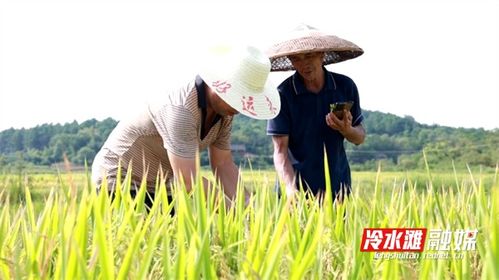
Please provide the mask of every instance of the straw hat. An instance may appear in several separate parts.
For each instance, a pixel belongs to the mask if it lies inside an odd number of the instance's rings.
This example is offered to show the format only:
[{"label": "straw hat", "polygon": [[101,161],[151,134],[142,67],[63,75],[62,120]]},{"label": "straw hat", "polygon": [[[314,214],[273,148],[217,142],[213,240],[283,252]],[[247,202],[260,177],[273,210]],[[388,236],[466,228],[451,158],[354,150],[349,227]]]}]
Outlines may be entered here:
[{"label": "straw hat", "polygon": [[199,74],[208,86],[213,90],[228,104],[242,114],[255,119],[272,119],[280,112],[280,99],[276,88],[268,79],[271,66],[269,58],[263,52],[256,48],[251,46],[238,47],[231,45],[224,45],[210,49],[205,57],[201,72]]},{"label": "straw hat", "polygon": [[325,54],[323,65],[326,65],[340,62],[357,57],[363,54],[363,50],[353,43],[333,35],[326,34],[313,27],[309,26],[305,24],[301,24],[296,28],[282,41],[273,45],[268,49],[267,53],[271,60],[271,71],[280,71],[295,70],[291,62],[287,56],[297,54],[315,52],[324,52]]}]

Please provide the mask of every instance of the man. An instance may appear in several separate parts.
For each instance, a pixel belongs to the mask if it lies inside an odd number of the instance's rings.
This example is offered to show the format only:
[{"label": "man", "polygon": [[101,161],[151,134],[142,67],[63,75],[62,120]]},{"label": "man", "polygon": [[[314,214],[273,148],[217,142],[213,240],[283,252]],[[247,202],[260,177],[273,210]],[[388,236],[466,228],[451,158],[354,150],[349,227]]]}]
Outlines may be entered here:
[{"label": "man", "polygon": [[[282,82],[278,87],[281,100],[281,111],[277,117],[268,121],[267,134],[272,136],[274,151],[274,165],[279,176],[285,185],[287,195],[293,197],[300,186],[314,195],[321,196],[326,190],[326,175],[330,178],[334,198],[348,194],[351,187],[351,174],[344,147],[344,139],[358,145],[364,142],[365,131],[362,125],[363,118],[356,85],[349,77],[328,71],[324,66],[356,57],[363,53],[362,49],[350,42],[331,35],[327,35],[310,26],[302,25],[295,29],[288,38],[272,46],[268,52],[272,62],[272,71],[297,70],[294,74]],[[352,110],[344,110],[341,117],[330,111],[331,105],[337,102],[349,102],[353,102]],[[327,155],[329,174],[325,174],[324,163],[324,154]]]},{"label": "man", "polygon": [[[270,62],[267,56],[253,46],[243,47],[222,46],[214,49],[207,56],[199,75],[183,87],[167,94],[160,104],[150,104],[131,119],[121,121],[112,132],[95,158],[92,167],[92,178],[96,185],[100,187],[105,177],[110,194],[114,192],[120,165],[124,177],[127,172],[131,173],[132,184],[131,195],[135,196],[142,179],[146,178],[148,195],[145,203],[150,207],[153,202],[157,176],[164,179],[169,188],[174,181],[183,181],[188,192],[194,187],[191,178],[196,178],[197,170],[195,158],[198,152],[208,148],[211,168],[216,178],[220,183],[229,202],[236,197],[236,187],[239,175],[230,150],[230,135],[233,116],[240,113],[256,119],[269,119],[275,117],[280,109],[280,101],[276,90],[267,80],[270,69]],[[212,187],[204,177],[203,184],[207,191]]]}]

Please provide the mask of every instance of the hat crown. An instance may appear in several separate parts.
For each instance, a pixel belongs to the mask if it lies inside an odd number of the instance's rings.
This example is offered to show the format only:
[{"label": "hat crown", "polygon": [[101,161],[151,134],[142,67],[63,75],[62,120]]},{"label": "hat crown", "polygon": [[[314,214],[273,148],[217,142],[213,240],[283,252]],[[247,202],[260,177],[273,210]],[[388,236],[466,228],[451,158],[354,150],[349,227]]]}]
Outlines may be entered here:
[{"label": "hat crown", "polygon": [[300,24],[296,27],[295,27],[293,31],[309,31],[311,30],[318,31],[318,29],[309,25],[303,23],[301,24]]},{"label": "hat crown", "polygon": [[333,63],[337,63],[357,57],[363,54],[363,50],[355,44],[349,41],[330,34],[327,34],[316,28],[302,23],[296,27],[286,36],[268,48],[267,53],[271,60],[271,71],[279,71],[296,70],[287,56],[304,53],[317,52],[325,53],[324,58],[323,65],[327,65]]},{"label": "hat crown", "polygon": [[316,28],[306,24],[301,24],[299,25],[289,32],[286,38],[289,40],[300,40],[311,37],[319,38],[323,36],[328,36],[320,30]]},{"label": "hat crown", "polygon": [[265,85],[268,78],[270,72],[271,66],[269,58],[260,51],[254,47],[248,46],[235,55],[239,57],[239,59],[234,58],[233,62],[237,62],[233,66],[233,75],[234,81],[238,81],[244,85],[248,88],[253,90],[256,92],[261,92]]},{"label": "hat crown", "polygon": [[252,118],[259,119],[270,119],[275,117],[280,111],[280,99],[276,88],[268,78],[271,68],[271,63],[270,58],[263,53],[260,49],[249,45],[241,46],[235,46],[231,44],[222,46],[212,50],[207,56],[203,67],[200,73],[201,77],[212,90],[225,102],[240,113]]}]

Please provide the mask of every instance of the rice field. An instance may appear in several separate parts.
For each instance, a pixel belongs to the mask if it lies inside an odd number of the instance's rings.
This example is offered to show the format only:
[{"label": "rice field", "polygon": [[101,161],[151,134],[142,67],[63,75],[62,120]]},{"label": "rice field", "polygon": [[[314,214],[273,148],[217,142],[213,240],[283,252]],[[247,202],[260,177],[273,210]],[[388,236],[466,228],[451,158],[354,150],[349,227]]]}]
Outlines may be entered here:
[{"label": "rice field", "polygon": [[[353,172],[353,194],[340,204],[334,203],[328,198],[321,204],[312,199],[306,199],[303,193],[293,203],[278,198],[274,190],[275,172],[242,170],[242,184],[253,192],[246,206],[242,195],[238,196],[233,207],[227,207],[221,197],[204,193],[201,187],[188,194],[179,186],[174,188],[174,202],[169,204],[164,186],[159,186],[154,207],[148,212],[143,204],[145,192],[141,191],[134,200],[128,194],[129,183],[123,182],[123,190],[112,201],[105,192],[96,193],[86,174],[0,174],[0,279],[472,279],[499,279],[499,193],[498,168],[494,172],[483,173],[476,171],[447,173],[417,172]],[[469,230],[477,230],[475,242],[465,250],[450,249],[430,250],[428,240],[423,252],[412,255],[401,253],[361,251],[364,228],[422,228],[454,233]],[[168,212],[173,206],[176,214],[172,216]],[[450,245],[457,241],[451,234]]]}]

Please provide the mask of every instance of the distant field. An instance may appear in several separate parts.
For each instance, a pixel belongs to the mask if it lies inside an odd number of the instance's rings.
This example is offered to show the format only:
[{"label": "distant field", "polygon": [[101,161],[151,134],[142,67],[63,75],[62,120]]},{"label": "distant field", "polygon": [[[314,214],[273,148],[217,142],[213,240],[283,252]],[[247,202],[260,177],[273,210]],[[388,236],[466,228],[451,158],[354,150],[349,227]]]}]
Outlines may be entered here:
[{"label": "distant field", "polygon": [[[59,189],[64,189],[71,185],[75,186],[79,189],[89,183],[84,172],[80,172],[70,173],[64,172],[60,174],[50,173],[41,174],[39,173],[32,174],[28,173],[18,174],[0,174],[0,190],[7,190],[22,191],[19,187],[29,186],[32,196],[36,197],[48,195],[52,188]],[[364,195],[368,195],[373,189],[378,178],[380,184],[388,190],[392,188],[396,189],[413,183],[418,189],[425,189],[429,180],[429,176],[427,172],[421,171],[399,172],[382,172],[379,173],[375,172],[352,172],[352,184],[354,192],[358,192]],[[430,172],[433,185],[437,189],[441,188],[443,189],[450,188],[454,189],[463,184],[470,185],[473,178],[477,184],[480,180],[486,186],[492,186],[498,175],[494,172],[479,173],[461,172],[455,173],[446,171]],[[274,189],[276,178],[276,174],[274,170],[243,170],[243,180],[248,188],[253,189],[257,187],[267,187]],[[202,175],[212,179],[211,171],[203,170]]]},{"label": "distant field", "polygon": [[[215,203],[213,197],[207,202],[198,187],[190,196],[180,187],[175,189],[175,216],[169,216],[166,193],[160,191],[157,202],[149,213],[128,196],[120,196],[111,203],[104,191],[98,195],[92,190],[84,173],[60,174],[0,174],[0,271],[0,279],[40,278],[89,279],[200,279],[338,279],[499,279],[499,188],[497,171],[485,173],[419,172],[353,172],[353,193],[345,203],[332,205],[329,200],[322,206],[301,196],[292,204],[277,199],[273,192],[276,174],[273,170],[259,171],[244,170],[243,175],[244,184],[255,193],[247,206],[239,196],[237,207],[227,209]],[[450,244],[452,249],[425,247],[423,252],[410,259],[405,255],[380,255],[360,251],[363,232],[366,228],[419,228],[447,232],[436,240],[441,245]],[[465,233],[474,238],[462,247],[457,234]],[[204,176],[211,177],[209,172],[203,171]]]}]

